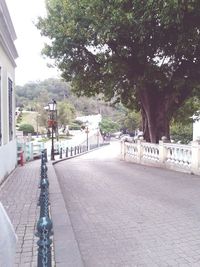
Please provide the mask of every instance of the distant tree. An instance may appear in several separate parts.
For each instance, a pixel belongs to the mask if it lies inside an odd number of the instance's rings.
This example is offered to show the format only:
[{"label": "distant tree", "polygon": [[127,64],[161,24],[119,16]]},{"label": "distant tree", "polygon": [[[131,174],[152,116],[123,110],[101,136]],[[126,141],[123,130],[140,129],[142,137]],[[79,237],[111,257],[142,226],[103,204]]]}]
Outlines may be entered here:
[{"label": "distant tree", "polygon": [[99,125],[100,127],[101,132],[104,133],[113,133],[117,131],[119,131],[120,127],[120,126],[116,121],[115,123],[112,119],[108,118],[103,118]]},{"label": "distant tree", "polygon": [[127,110],[125,114],[120,118],[119,122],[121,126],[120,128],[124,129],[129,132],[131,133],[138,129],[139,128],[141,128],[141,121],[142,121],[140,113],[133,111]]},{"label": "distant tree", "polygon": [[27,102],[32,104],[32,101],[35,101],[41,93],[44,90],[48,92],[49,99],[55,98],[59,101],[61,101],[64,99],[68,99],[71,95],[70,85],[67,83],[58,79],[46,79],[46,80],[38,82],[34,82],[28,83],[23,86],[16,86],[16,90],[17,106],[19,106],[23,105],[27,106]]},{"label": "distant tree", "polygon": [[48,92],[45,88],[44,90],[43,88],[37,97],[36,101],[34,101],[34,105],[35,109],[38,113],[38,116],[35,118],[37,119],[40,126],[46,128],[47,130],[48,126],[48,110],[45,109],[46,106],[48,106],[48,102],[50,101],[50,97]]},{"label": "distant tree", "polygon": [[65,131],[66,125],[67,125],[71,123],[75,118],[76,112],[74,107],[71,103],[64,101],[60,102],[58,102],[58,123],[61,128],[62,126]]}]

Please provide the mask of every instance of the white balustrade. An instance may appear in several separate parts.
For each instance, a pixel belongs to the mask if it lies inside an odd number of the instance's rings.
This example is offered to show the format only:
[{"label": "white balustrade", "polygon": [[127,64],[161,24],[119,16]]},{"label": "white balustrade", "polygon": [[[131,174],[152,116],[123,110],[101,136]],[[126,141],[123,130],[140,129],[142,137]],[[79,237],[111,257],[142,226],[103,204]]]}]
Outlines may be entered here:
[{"label": "white balustrade", "polygon": [[159,148],[158,144],[155,144],[143,142],[142,144],[141,142],[142,147],[143,155],[142,154],[143,159],[151,160],[152,161],[159,161]]},{"label": "white balustrade", "polygon": [[138,155],[138,153],[137,144],[135,143],[127,143],[126,148],[126,154],[130,157],[137,159]]},{"label": "white balustrade", "polygon": [[165,160],[167,164],[168,163],[173,164],[179,167],[186,168],[190,168],[191,164],[191,161],[192,149],[191,145],[172,144],[168,143],[164,143],[164,147],[167,151],[167,155]]},{"label": "white balustrade", "polygon": [[191,145],[176,144],[172,143],[168,143],[165,141],[159,141],[159,144],[155,144],[146,142],[142,140],[137,140],[137,142],[135,143],[122,142],[121,150],[123,159],[143,164],[151,165],[168,168],[176,170],[184,171],[192,173],[200,174],[200,144],[196,141],[191,143]]}]

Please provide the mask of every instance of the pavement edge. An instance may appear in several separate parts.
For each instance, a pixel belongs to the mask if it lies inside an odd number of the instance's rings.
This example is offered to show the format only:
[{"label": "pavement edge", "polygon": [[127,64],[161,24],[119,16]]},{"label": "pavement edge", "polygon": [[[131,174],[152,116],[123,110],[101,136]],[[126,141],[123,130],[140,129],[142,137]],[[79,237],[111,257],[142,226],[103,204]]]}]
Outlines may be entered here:
[{"label": "pavement edge", "polygon": [[54,233],[53,238],[54,248],[55,262],[57,267],[75,267],[73,266],[80,267],[84,266],[81,256],[77,241],[76,241],[74,233],[68,213],[65,204],[64,200],[54,167],[52,163],[53,162],[49,162],[47,166],[48,166],[49,188],[50,196],[50,205],[51,215],[53,223],[53,229]]}]

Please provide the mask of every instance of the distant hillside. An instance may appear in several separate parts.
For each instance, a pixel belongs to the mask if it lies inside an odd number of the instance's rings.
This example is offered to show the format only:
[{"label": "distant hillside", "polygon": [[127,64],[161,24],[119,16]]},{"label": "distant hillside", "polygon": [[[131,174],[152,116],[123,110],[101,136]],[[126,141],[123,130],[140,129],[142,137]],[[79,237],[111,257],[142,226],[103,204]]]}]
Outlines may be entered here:
[{"label": "distant hillside", "polygon": [[58,79],[49,79],[42,81],[38,82],[34,82],[28,83],[23,86],[16,86],[16,105],[24,107],[25,109],[34,111],[38,101],[41,101],[42,97],[47,104],[53,97],[57,101],[61,101],[66,100],[73,104],[75,108],[78,115],[83,115],[96,114],[101,113],[103,116],[112,118],[119,117],[120,114],[124,113],[123,111],[112,107],[107,103],[103,101],[96,98],[78,97],[72,93],[70,88],[70,84],[65,82]]}]

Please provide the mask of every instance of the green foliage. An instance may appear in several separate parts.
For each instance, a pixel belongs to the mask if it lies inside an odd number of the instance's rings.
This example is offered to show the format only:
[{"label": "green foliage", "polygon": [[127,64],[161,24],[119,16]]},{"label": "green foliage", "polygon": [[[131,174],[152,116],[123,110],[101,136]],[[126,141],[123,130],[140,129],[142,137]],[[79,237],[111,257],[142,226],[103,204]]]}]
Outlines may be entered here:
[{"label": "green foliage", "polygon": [[34,82],[28,83],[23,86],[16,86],[16,94],[17,96],[16,101],[16,105],[19,106],[26,106],[27,108],[27,98],[28,100],[29,108],[35,109],[35,105],[32,105],[35,100],[38,99],[41,94],[44,94],[41,92],[48,92],[48,98],[46,104],[47,106],[48,101],[53,98],[54,98],[61,101],[64,97],[65,98],[69,97],[70,93],[70,88],[69,84],[65,82],[58,79],[46,79],[46,80],[39,82]]},{"label": "green foliage", "polygon": [[186,1],[163,1],[117,0],[113,1],[81,0],[77,1],[71,0],[52,0],[47,2],[47,17],[39,19],[37,26],[43,35],[51,38],[51,43],[46,46],[43,52],[51,58],[55,59],[57,64],[60,69],[65,80],[72,81],[73,90],[79,95],[91,96],[102,93],[106,100],[120,101],[129,108],[136,108],[142,111],[143,127],[151,141],[157,141],[164,133],[168,134],[169,122],[176,112],[183,104],[185,100],[194,94],[198,94],[200,81],[200,36],[199,32],[200,10],[200,0]]},{"label": "green foliage", "polygon": [[186,101],[185,101],[184,105],[180,108],[174,117],[174,121],[176,122],[180,122],[184,125],[188,125],[187,124],[192,122],[192,118],[191,117],[197,113],[200,109],[200,98],[199,98],[195,96],[190,98]]},{"label": "green foliage", "polygon": [[24,135],[27,135],[29,133],[33,134],[34,132],[34,127],[32,125],[28,124],[22,124],[21,126],[20,124],[19,131],[23,131]]},{"label": "green foliage", "polygon": [[171,127],[171,139],[175,141],[176,142],[181,142],[183,144],[188,144],[191,140],[192,142],[192,134],[193,136],[192,127],[192,123],[190,123],[186,125],[179,123],[173,123]]},{"label": "green foliage", "polygon": [[69,130],[81,130],[81,125],[78,123],[74,121],[74,122],[69,125]]},{"label": "green foliage", "polygon": [[101,123],[99,124],[101,132],[106,133],[113,133],[117,131],[119,131],[120,127],[120,125],[112,120],[113,119],[107,118],[103,118]]},{"label": "green foliage", "polygon": [[141,117],[139,113],[134,111],[127,110],[125,115],[122,117],[121,118],[119,122],[121,126],[120,128],[128,130],[129,133],[133,132],[137,129],[141,127]]},{"label": "green foliage", "polygon": [[64,127],[69,124],[70,124],[73,119],[74,119],[76,114],[74,106],[71,103],[64,101],[60,102],[58,102],[58,123],[60,126],[64,126]]},{"label": "green foliage", "polygon": [[74,123],[80,126],[84,125],[83,124],[83,122],[79,120],[75,120]]}]

